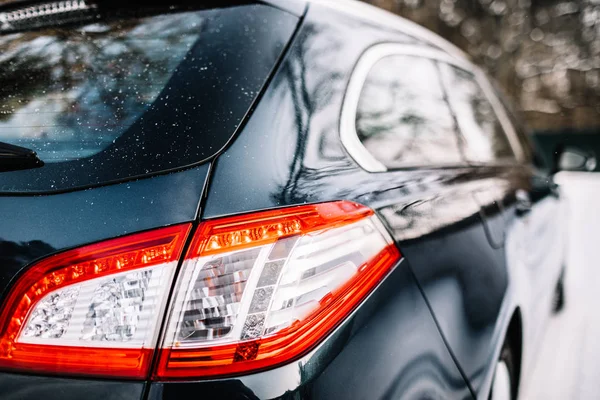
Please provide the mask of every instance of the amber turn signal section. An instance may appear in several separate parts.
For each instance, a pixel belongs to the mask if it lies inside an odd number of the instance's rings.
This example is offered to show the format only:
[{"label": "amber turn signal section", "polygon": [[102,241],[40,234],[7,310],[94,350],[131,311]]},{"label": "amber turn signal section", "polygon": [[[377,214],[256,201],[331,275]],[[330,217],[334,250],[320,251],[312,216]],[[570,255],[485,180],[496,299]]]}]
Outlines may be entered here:
[{"label": "amber turn signal section", "polygon": [[225,252],[268,244],[292,235],[342,226],[373,214],[373,210],[347,200],[338,202],[326,203],[274,210],[245,215],[206,221],[202,223],[195,236],[194,241],[186,258],[190,258]]},{"label": "amber turn signal section", "polygon": [[[127,348],[126,343],[111,349],[110,345],[98,348],[67,345],[22,343],[18,340],[25,321],[40,299],[53,292],[88,281],[124,272],[137,270],[179,260],[185,242],[191,228],[191,224],[183,224],[142,233],[130,235],[67,251],[42,260],[29,268],[16,282],[3,305],[0,315],[0,368],[53,373],[118,377],[143,378],[147,376],[153,353],[153,348]],[[153,325],[152,330],[159,329]]]}]

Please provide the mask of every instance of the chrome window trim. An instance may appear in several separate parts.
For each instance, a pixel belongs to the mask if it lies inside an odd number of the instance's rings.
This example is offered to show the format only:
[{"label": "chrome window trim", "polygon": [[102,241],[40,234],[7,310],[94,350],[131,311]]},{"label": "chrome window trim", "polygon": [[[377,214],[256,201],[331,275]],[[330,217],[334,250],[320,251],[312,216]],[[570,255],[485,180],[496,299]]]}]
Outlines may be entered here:
[{"label": "chrome window trim", "polygon": [[[361,93],[367,77],[373,66],[382,59],[389,56],[412,56],[430,59],[443,62],[460,68],[472,74],[490,103],[507,137],[517,160],[522,162],[524,154],[516,133],[500,101],[496,96],[492,87],[484,73],[477,67],[468,61],[451,55],[442,51],[417,45],[412,45],[392,43],[381,43],[368,48],[359,59],[351,75],[343,101],[340,122],[340,136],[343,146],[353,159],[364,169],[369,172],[384,172],[390,170],[369,152],[360,140],[356,128],[356,115]],[[493,162],[481,163],[487,165],[497,165],[499,160]]]}]

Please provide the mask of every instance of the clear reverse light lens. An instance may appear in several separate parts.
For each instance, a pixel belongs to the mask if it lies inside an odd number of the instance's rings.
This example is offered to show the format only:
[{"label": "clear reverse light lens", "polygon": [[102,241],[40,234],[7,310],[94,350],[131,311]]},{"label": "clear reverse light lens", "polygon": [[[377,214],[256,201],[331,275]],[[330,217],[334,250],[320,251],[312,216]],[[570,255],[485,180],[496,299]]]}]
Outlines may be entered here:
[{"label": "clear reverse light lens", "polygon": [[335,229],[282,239],[273,244],[255,248],[186,260],[173,306],[173,316],[170,321],[170,331],[176,333],[168,344],[175,347],[222,344],[251,339],[274,333],[301,320],[319,307],[320,302],[358,273],[360,267],[389,244],[375,226],[371,218]]},{"label": "clear reverse light lens", "polygon": [[[297,220],[291,211],[278,219],[267,212],[256,215],[256,221],[244,216],[239,223],[233,218],[208,223],[200,229],[191,248],[192,255],[196,246],[198,256],[187,256],[178,279],[164,338],[162,355],[156,376],[160,378],[175,377],[204,377],[239,372],[277,363],[287,351],[297,354],[309,348],[322,338],[324,330],[332,329],[373,287],[398,260],[399,255],[391,239],[372,211],[353,203],[339,202],[297,208]],[[329,320],[323,324],[321,318]]]},{"label": "clear reverse light lens", "polygon": [[176,267],[180,259],[186,239],[191,229],[191,224],[180,224],[105,241],[65,251],[43,259],[29,267],[13,285],[0,310],[0,368],[46,374],[77,375],[146,379],[149,374],[160,326]]},{"label": "clear reverse light lens", "polygon": [[48,344],[71,346],[111,347],[122,345],[133,347],[147,347],[154,336],[154,331],[176,263],[168,263],[144,269],[119,273],[73,285],[49,293],[39,301],[27,319],[20,336],[17,341],[21,343]]}]

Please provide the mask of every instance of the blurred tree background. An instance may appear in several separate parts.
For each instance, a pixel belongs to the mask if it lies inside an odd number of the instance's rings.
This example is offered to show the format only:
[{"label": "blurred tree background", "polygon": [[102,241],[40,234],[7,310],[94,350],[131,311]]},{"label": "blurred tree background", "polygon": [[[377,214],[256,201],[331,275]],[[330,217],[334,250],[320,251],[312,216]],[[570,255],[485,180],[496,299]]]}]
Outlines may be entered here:
[{"label": "blurred tree background", "polygon": [[437,33],[453,43],[471,56],[473,61],[488,71],[520,107],[531,128],[537,131],[556,131],[571,128],[581,131],[599,132],[600,124],[600,0],[563,1],[549,0],[363,0],[372,4],[405,17]]}]

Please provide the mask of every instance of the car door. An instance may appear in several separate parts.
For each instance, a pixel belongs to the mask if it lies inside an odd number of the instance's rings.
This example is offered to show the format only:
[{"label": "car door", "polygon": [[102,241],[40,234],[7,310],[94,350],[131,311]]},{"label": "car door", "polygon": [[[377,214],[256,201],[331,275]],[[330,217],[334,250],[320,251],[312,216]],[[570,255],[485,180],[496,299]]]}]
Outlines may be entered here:
[{"label": "car door", "polygon": [[[449,89],[452,106],[455,110],[465,142],[465,156],[476,171],[494,168],[494,178],[483,191],[487,196],[476,195],[485,216],[484,221],[493,247],[497,248],[505,265],[509,280],[509,289],[504,303],[512,304],[507,308],[517,307],[524,320],[524,347],[530,356],[534,353],[545,323],[550,314],[552,294],[560,273],[564,253],[562,221],[565,213],[559,203],[559,190],[550,178],[532,165],[531,150],[522,132],[517,131],[506,109],[485,76],[478,69],[467,70],[455,65],[447,65],[445,69],[445,79]],[[526,368],[530,357],[524,357]]]},{"label": "car door", "polygon": [[519,115],[511,106],[504,95],[495,87],[494,92],[501,105],[500,110],[509,130],[513,130],[523,149],[524,169],[527,176],[528,185],[514,193],[514,213],[518,222],[513,231],[522,231],[522,237],[513,234],[509,235],[509,248],[517,248],[518,258],[523,261],[525,279],[522,307],[528,315],[530,329],[525,330],[525,341],[531,343],[526,349],[530,355],[534,357],[545,330],[546,323],[552,311],[555,292],[558,281],[568,274],[566,262],[569,233],[567,229],[569,212],[566,199],[562,194],[562,190],[555,182],[552,174],[553,168],[544,164],[544,159],[541,153],[542,149],[533,146],[534,141],[528,136],[526,127]]},{"label": "car door", "polygon": [[[471,129],[468,118],[469,104],[457,104],[455,93],[459,88],[451,80],[454,69],[467,72],[468,64],[437,50],[401,45],[378,45],[363,57],[372,64],[364,80],[356,111],[356,135],[362,148],[346,138],[346,148],[364,168],[382,172],[394,181],[404,171],[413,171],[414,180],[378,195],[378,212],[386,221],[418,281],[438,322],[439,327],[456,359],[476,391],[483,386],[496,351],[495,343],[508,322],[499,317],[508,314],[504,300],[508,285],[508,276],[503,252],[505,220],[499,201],[511,186],[507,173],[512,166],[509,162],[506,167],[494,165],[497,157],[490,149],[483,149],[487,142],[479,132],[464,133],[465,127]],[[493,163],[472,164],[468,162],[471,141],[479,145],[478,151],[487,151],[492,157]],[[515,159],[509,143],[506,152]],[[355,70],[365,68],[359,64]]]},{"label": "car door", "polygon": [[[469,63],[435,50],[403,45],[376,45],[363,59],[370,63],[370,70],[359,63],[356,69],[364,82],[357,104],[355,132],[342,126],[342,138],[352,156],[367,170],[383,172],[393,181],[402,171],[408,170],[424,174],[421,179],[378,195],[378,211],[385,219],[418,280],[452,352],[476,391],[484,394],[490,384],[496,358],[513,317],[525,314],[533,339],[541,330],[547,310],[550,282],[556,278],[558,251],[543,251],[548,244],[559,245],[549,214],[555,211],[555,201],[539,202],[553,194],[552,185],[529,165],[529,149],[524,147],[485,76]],[[345,138],[344,131],[353,133]]]}]

